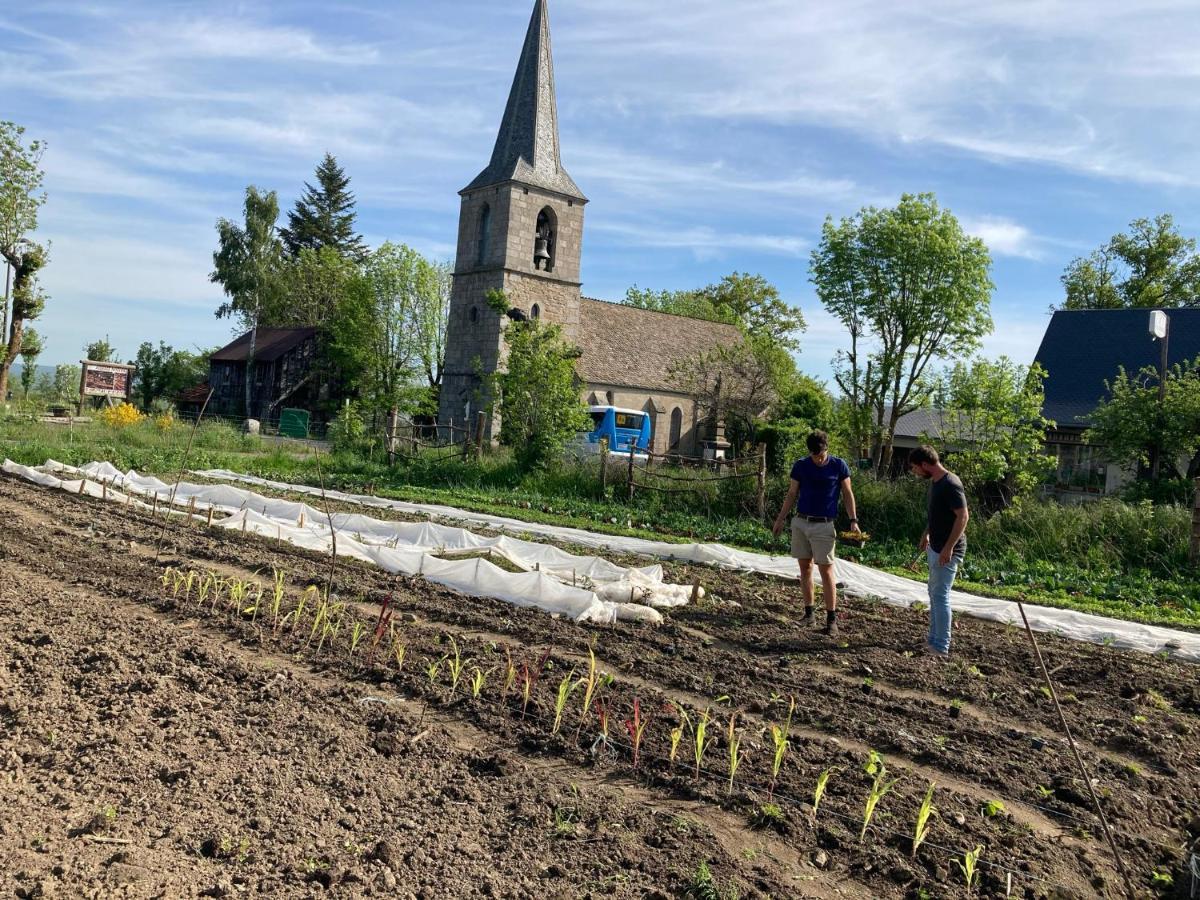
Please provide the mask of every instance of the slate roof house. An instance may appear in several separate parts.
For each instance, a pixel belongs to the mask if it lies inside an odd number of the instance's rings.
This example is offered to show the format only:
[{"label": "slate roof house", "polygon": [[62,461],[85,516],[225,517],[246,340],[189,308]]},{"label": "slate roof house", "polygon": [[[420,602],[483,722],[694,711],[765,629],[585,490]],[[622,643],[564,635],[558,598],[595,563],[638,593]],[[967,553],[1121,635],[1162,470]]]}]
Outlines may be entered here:
[{"label": "slate roof house", "polygon": [[[261,328],[257,330],[253,363],[254,379],[251,397],[252,417],[266,423],[276,421],[284,405],[316,410],[319,390],[314,366],[317,356],[317,329],[312,327],[298,328]],[[210,356],[209,382],[186,390],[177,400],[182,413],[191,414],[198,412],[211,387],[213,393],[205,415],[245,418],[245,387],[250,336],[248,331]]]},{"label": "slate roof house", "polygon": [[[642,410],[650,416],[654,451],[693,454],[709,426],[700,421],[696,399],[681,390],[669,373],[672,363],[740,339],[736,328],[581,297],[580,269],[585,197],[561,163],[547,2],[537,0],[490,162],[461,192],[460,220],[438,421],[469,422],[478,411],[491,405],[484,378],[503,366],[502,318],[485,301],[490,290],[504,290],[513,308],[529,318],[560,324],[566,337],[582,351],[576,371],[586,383],[582,396],[586,401]],[[489,434],[497,433],[498,421],[489,422]]]},{"label": "slate roof house", "polygon": [[[1102,449],[1083,443],[1083,434],[1090,423],[1089,416],[1106,394],[1105,382],[1115,376],[1121,366],[1129,373],[1160,365],[1160,344],[1148,334],[1149,309],[1121,309],[1113,310],[1056,310],[1047,328],[1035,359],[1047,372],[1043,415],[1057,424],[1047,435],[1047,449],[1059,460],[1055,483],[1060,489],[1104,494],[1120,488],[1130,475],[1105,460]],[[1168,366],[1200,358],[1200,309],[1166,310],[1170,322]]]}]

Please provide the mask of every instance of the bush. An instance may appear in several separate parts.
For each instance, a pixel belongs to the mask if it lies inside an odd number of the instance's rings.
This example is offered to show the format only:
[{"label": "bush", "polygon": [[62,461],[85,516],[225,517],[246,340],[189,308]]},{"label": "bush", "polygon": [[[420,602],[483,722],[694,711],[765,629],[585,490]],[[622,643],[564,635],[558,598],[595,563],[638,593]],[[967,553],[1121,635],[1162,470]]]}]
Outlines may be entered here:
[{"label": "bush", "polygon": [[335,451],[353,451],[362,449],[367,431],[364,420],[356,404],[348,402],[328,425],[327,436]]},{"label": "bush", "polygon": [[125,401],[115,406],[108,406],[101,410],[97,417],[103,424],[113,429],[123,429],[141,422],[144,417],[135,407]]}]

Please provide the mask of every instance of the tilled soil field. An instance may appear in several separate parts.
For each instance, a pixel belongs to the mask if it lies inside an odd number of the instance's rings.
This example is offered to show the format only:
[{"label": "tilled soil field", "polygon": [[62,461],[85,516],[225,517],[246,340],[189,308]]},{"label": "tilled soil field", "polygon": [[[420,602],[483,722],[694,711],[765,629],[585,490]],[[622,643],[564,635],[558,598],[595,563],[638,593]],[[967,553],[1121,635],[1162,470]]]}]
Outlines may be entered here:
[{"label": "tilled soil field", "polygon": [[[670,566],[670,579],[707,587],[704,603],[670,613],[664,626],[587,627],[339,560],[324,623],[316,590],[330,575],[329,559],[253,536],[171,523],[162,559],[154,560],[161,518],[3,478],[0,487],[0,780],[7,802],[0,824],[0,897],[310,896],[493,897],[966,897],[965,852],[980,848],[975,896],[1119,897],[1125,890],[1022,631],[959,617],[949,664],[922,655],[923,613],[851,601],[834,640],[797,625],[793,584],[701,568]],[[1188,896],[1184,863],[1200,835],[1200,691],[1195,666],[1042,636],[1044,653],[1136,892]],[[916,813],[932,781],[935,785],[928,837],[913,854]],[[263,587],[232,598],[200,587],[210,576]],[[775,773],[776,732],[789,724],[790,742]],[[873,786],[882,795],[864,834],[864,807]],[[730,780],[730,719],[740,764]],[[277,611],[271,603],[276,571],[285,586]],[[814,787],[824,772],[828,786],[814,810]],[[884,772],[865,770],[873,751],[881,756]],[[385,598],[392,624],[377,629]]]}]

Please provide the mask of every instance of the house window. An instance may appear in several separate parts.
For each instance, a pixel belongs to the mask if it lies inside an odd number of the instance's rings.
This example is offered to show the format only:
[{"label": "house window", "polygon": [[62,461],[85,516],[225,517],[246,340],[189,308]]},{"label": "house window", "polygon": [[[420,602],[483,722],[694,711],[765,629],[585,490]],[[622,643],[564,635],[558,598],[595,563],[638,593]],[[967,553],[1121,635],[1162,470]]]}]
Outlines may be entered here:
[{"label": "house window", "polygon": [[540,318],[540,308],[539,304],[532,304],[530,315],[531,319],[536,320]]},{"label": "house window", "polygon": [[669,437],[669,451],[678,451],[681,439],[683,415],[681,407],[675,407],[671,414]]},{"label": "house window", "polygon": [[550,272],[554,270],[557,224],[555,212],[548,206],[539,213],[537,218],[534,239],[534,256],[533,261],[535,269]]}]

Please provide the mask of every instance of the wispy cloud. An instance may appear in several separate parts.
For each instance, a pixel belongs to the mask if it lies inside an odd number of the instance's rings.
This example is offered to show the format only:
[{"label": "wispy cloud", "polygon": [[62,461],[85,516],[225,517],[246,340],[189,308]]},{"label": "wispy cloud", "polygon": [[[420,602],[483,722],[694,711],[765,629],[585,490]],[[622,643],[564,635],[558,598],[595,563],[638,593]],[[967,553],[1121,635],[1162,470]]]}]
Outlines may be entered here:
[{"label": "wispy cloud", "polygon": [[1037,240],[1028,228],[1016,222],[1000,217],[985,216],[977,219],[967,218],[961,219],[961,224],[966,232],[982,240],[994,256],[1007,256],[1035,260],[1043,258]]}]

